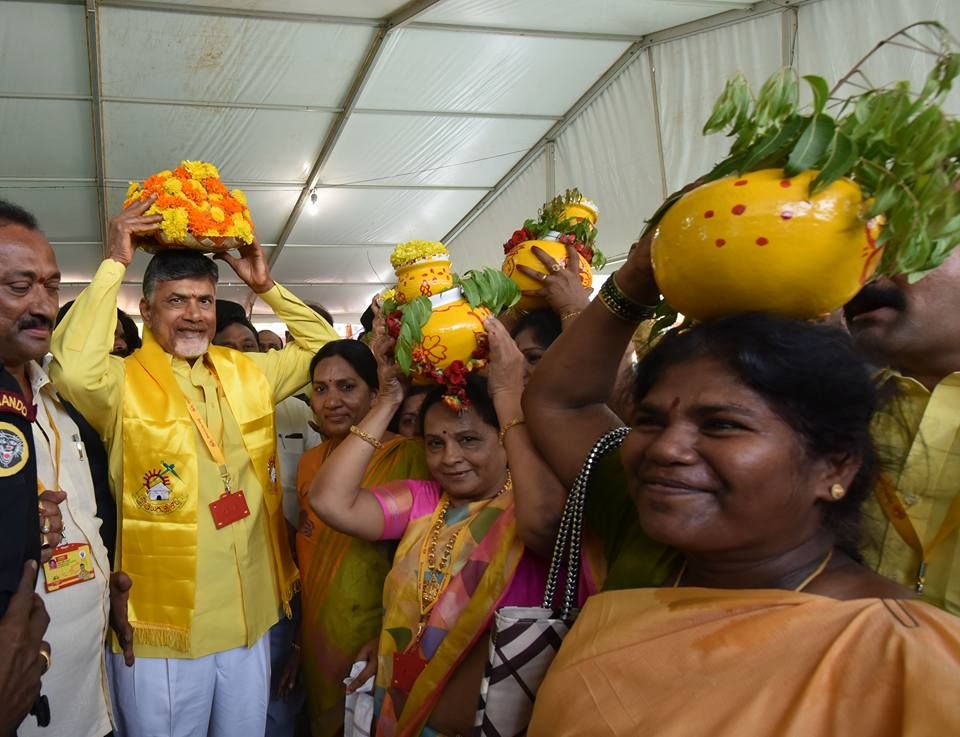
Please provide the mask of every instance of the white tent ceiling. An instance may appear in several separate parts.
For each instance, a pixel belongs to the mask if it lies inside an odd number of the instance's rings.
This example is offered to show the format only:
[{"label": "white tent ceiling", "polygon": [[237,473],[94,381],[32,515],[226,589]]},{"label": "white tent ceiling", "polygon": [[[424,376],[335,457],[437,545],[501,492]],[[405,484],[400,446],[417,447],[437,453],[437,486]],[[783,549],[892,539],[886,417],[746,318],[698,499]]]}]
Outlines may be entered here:
[{"label": "white tent ceiling", "polygon": [[[576,184],[600,203],[606,252],[619,254],[664,193],[708,166],[724,145],[721,139],[703,145],[695,135],[725,78],[741,67],[756,81],[784,63],[799,63],[832,75],[900,22],[934,17],[957,26],[956,4],[943,0],[772,0],[753,4],[728,0],[160,0],[90,0],[76,2],[0,1],[0,196],[34,210],[55,248],[65,279],[64,298],[72,298],[88,282],[102,257],[105,213],[117,213],[127,182],[189,158],[214,161],[226,182],[246,189],[258,231],[275,262],[274,274],[305,299],[325,304],[340,321],[353,321],[392,274],[388,257],[393,244],[410,238],[449,239],[458,268],[497,263],[500,242],[552,192]],[[145,258],[139,255],[121,293],[121,306],[134,312]],[[242,301],[251,297],[231,273],[223,275],[222,297]],[[824,56],[821,32],[838,45]]]}]

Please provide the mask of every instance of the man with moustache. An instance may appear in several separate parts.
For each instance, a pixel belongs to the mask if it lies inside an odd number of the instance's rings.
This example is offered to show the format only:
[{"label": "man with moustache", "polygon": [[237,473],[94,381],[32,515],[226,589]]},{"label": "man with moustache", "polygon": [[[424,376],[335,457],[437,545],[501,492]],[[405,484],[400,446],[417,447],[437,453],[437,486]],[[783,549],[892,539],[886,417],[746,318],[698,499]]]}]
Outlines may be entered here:
[{"label": "man with moustache", "polygon": [[856,346],[875,363],[885,368],[879,378],[890,397],[875,420],[875,435],[883,458],[889,462],[876,491],[872,515],[877,519],[878,551],[865,550],[868,561],[879,573],[917,590],[926,601],[960,616],[960,249],[955,250],[941,266],[911,286],[905,277],[878,280],[865,287],[843,310]]},{"label": "man with moustache", "polygon": [[[111,732],[110,705],[104,674],[103,646],[108,628],[108,588],[111,572],[106,548],[102,541],[90,458],[78,424],[83,421],[63,399],[40,363],[48,351],[59,299],[60,274],[52,248],[32,215],[12,204],[0,200],[0,359],[5,369],[18,383],[26,417],[32,419],[32,445],[36,466],[36,488],[40,494],[42,567],[35,586],[51,619],[47,637],[57,661],[44,677],[43,685],[51,707],[50,727],[41,730],[35,718],[28,717],[18,730],[20,737],[44,734],[50,737],[102,737]],[[0,437],[0,476],[18,466],[17,458],[25,459],[25,436],[2,422]],[[0,399],[16,404],[17,398],[6,392]]]},{"label": "man with moustache", "polygon": [[145,271],[140,309],[145,324],[142,347],[125,360],[112,355],[118,290],[134,254],[133,236],[154,232],[162,218],[145,214],[153,199],[132,205],[109,224],[109,255],[54,334],[52,372],[65,394],[83,411],[108,444],[111,483],[119,510],[118,567],[129,573],[128,606],[117,606],[119,645],[109,662],[119,731],[126,737],[161,737],[263,735],[270,685],[270,656],[267,634],[282,608],[287,614],[297,581],[281,507],[281,494],[276,466],[275,403],[307,384],[310,359],[323,344],[338,337],[329,325],[272,279],[259,241],[240,249],[240,257],[217,255],[290,326],[294,339],[283,351],[245,353],[210,345],[216,329],[217,264],[196,251],[164,250],[155,255]]}]

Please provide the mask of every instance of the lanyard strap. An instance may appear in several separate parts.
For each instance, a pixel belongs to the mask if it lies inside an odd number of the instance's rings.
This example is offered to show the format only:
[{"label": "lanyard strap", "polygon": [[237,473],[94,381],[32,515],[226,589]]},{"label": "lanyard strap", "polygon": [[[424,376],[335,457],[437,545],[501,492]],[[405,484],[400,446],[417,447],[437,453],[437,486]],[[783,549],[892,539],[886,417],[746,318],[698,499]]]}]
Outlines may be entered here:
[{"label": "lanyard strap", "polygon": [[230,475],[226,465],[226,461],[225,456],[220,444],[216,440],[201,416],[198,410],[191,400],[185,397],[184,398],[191,417],[211,455],[214,462],[218,467],[225,491],[229,493],[231,490]]},{"label": "lanyard strap", "polygon": [[921,561],[918,568],[915,587],[918,593],[923,593],[927,562],[936,548],[960,527],[960,495],[955,496],[939,529],[928,545],[924,546],[905,508],[898,497],[895,487],[886,474],[881,474],[875,489],[876,496],[887,517],[905,543],[917,553]]}]

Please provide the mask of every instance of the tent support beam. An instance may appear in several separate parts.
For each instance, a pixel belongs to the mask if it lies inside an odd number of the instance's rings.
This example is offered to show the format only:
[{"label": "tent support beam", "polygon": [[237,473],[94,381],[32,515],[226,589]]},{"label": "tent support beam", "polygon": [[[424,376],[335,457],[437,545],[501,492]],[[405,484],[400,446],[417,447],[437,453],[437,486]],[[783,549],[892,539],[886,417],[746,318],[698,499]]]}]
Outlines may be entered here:
[{"label": "tent support beam", "polygon": [[108,256],[107,234],[109,215],[106,193],[105,145],[103,131],[103,103],[101,97],[102,82],[101,75],[101,58],[99,36],[99,18],[96,0],[85,0],[85,23],[91,96],[91,104],[94,160],[97,194],[99,205],[99,217],[103,256]]},{"label": "tent support beam", "polygon": [[728,11],[700,20],[691,22],[650,34],[635,42],[627,50],[567,112],[501,179],[441,240],[448,245],[460,234],[511,184],[538,158],[549,141],[556,140],[581,112],[609,86],[641,51],[647,48],[775,13],[782,12],[786,9],[810,4],[821,0],[762,0],[745,9]]}]

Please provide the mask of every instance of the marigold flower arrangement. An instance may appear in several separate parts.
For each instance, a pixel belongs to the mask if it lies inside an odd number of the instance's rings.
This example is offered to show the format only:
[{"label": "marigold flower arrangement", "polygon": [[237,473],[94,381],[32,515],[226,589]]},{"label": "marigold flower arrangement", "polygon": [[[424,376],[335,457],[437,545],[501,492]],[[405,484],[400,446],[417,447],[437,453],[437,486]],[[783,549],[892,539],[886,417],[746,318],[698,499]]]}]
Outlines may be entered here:
[{"label": "marigold flower arrangement", "polygon": [[221,180],[218,169],[212,163],[184,160],[176,169],[157,172],[142,182],[131,182],[124,203],[124,207],[155,194],[157,198],[146,214],[162,216],[163,220],[153,243],[140,243],[147,251],[166,246],[185,247],[209,251],[221,251],[253,242],[254,229],[245,194],[239,189],[228,190]]},{"label": "marigold flower arrangement", "polygon": [[[422,383],[436,383],[446,387],[444,402],[457,412],[467,408],[466,376],[486,365],[488,354],[487,336],[483,328],[484,319],[514,305],[521,296],[516,285],[500,271],[488,268],[468,272],[462,276],[449,272],[449,255],[442,243],[428,241],[411,241],[397,246],[390,258],[400,280],[397,288],[384,293],[382,306],[388,334],[396,340],[395,354],[400,370]],[[410,267],[417,267],[411,277]]]}]

